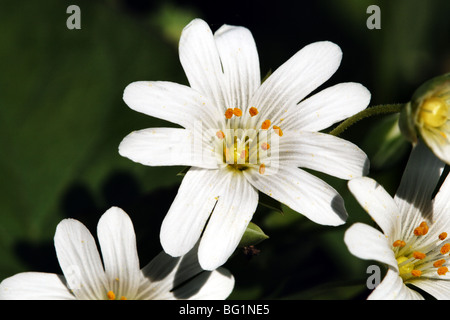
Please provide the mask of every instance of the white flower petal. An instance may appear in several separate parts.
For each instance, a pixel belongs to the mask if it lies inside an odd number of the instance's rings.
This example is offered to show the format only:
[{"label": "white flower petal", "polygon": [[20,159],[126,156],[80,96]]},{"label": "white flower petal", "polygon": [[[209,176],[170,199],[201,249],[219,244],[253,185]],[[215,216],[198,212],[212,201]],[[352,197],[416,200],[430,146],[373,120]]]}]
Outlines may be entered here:
[{"label": "white flower petal", "polygon": [[[145,266],[142,270],[141,284],[136,300],[164,300],[173,298],[172,290],[174,287],[174,279],[176,271],[181,261],[181,257],[173,257],[162,251]],[[198,266],[199,269],[195,270],[191,277],[201,272],[201,268]],[[197,255],[197,251],[195,249],[195,256]]]},{"label": "white flower petal", "polygon": [[208,219],[218,199],[222,185],[226,178],[219,170],[209,170],[192,167],[186,174],[181,184],[176,197],[162,223],[160,235],[161,244],[165,252],[173,256],[181,256],[191,250],[199,238]]},{"label": "white flower petal", "polygon": [[450,123],[448,120],[444,125],[438,128],[427,127],[427,126],[420,127],[421,136],[424,141],[429,147],[437,157],[448,164],[450,164]]},{"label": "white flower petal", "polygon": [[237,107],[242,109],[245,114],[247,109],[250,98],[261,83],[258,54],[252,34],[247,28],[227,25],[224,25],[215,32],[214,37],[219,53],[226,81],[228,88],[227,92],[228,94],[226,103],[227,107],[232,108]]},{"label": "white flower petal", "polygon": [[392,242],[398,240],[401,234],[400,231],[400,227],[402,218],[402,214],[393,199],[380,184],[371,178],[365,177],[352,179],[348,182],[348,186],[351,192],[364,210],[367,212],[383,231],[387,236],[391,237]]},{"label": "white flower petal", "polygon": [[341,83],[325,89],[303,101],[297,106],[292,107],[284,119],[283,125],[286,131],[299,128],[306,131],[319,131],[328,128],[333,124],[345,119],[365,109],[370,102],[371,94],[365,87],[358,83],[352,83]]},{"label": "white flower petal", "polygon": [[384,279],[376,288],[371,294],[368,298],[368,300],[423,300],[424,298],[420,294],[404,285],[402,278],[401,278],[396,270],[389,269]]},{"label": "white flower petal", "polygon": [[224,268],[219,268],[213,271],[204,271],[187,283],[173,292],[174,298],[181,299],[179,298],[194,300],[225,300],[230,294],[234,287],[234,278],[228,270]]},{"label": "white flower petal", "polygon": [[130,108],[137,111],[153,117],[169,121],[173,123],[178,124],[185,128],[192,129],[196,126],[198,122],[202,122],[205,127],[208,123],[214,127],[216,126],[215,119],[218,119],[219,115],[209,99],[198,92],[187,86],[165,81],[138,81],[130,84],[124,89],[123,99]]},{"label": "white flower petal", "polygon": [[208,149],[204,144],[202,134],[197,131],[193,132],[187,129],[167,128],[150,128],[132,132],[124,138],[119,146],[119,154],[139,163],[150,166],[170,166],[174,165],[195,166],[207,168],[217,168],[218,164],[215,156],[212,147]]},{"label": "white flower petal", "polygon": [[119,296],[131,297],[135,296],[139,286],[140,278],[140,268],[136,245],[136,238],[132,222],[128,215],[121,209],[117,207],[112,207],[103,214],[98,223],[97,230],[99,242],[105,267],[105,271],[110,285],[109,289]]},{"label": "white flower petal", "polygon": [[260,111],[259,118],[261,122],[267,119],[271,120],[273,124],[279,125],[280,120],[288,109],[298,103],[332,76],[339,66],[342,58],[342,52],[338,46],[331,42],[324,41],[310,44],[304,47],[276,70],[268,77],[258,89],[253,97],[250,101],[250,106],[256,107]]},{"label": "white flower petal", "polygon": [[441,186],[434,199],[433,206],[433,213],[432,220],[438,223],[438,228],[443,231],[450,230],[450,219],[448,214],[450,211],[450,177],[448,174]]},{"label": "white flower petal", "polygon": [[105,274],[97,247],[94,239],[89,231],[83,224],[76,220],[72,219],[64,219],[58,225],[56,230],[54,239],[56,251],[59,263],[66,279],[69,288],[72,289],[76,297],[81,300],[87,299],[89,300],[104,299],[106,296],[106,281]]},{"label": "white flower petal", "polygon": [[227,89],[219,55],[214,37],[211,30],[206,22],[200,19],[195,19],[183,29],[180,39],[179,46],[179,52],[180,60],[189,82],[190,86],[197,91],[208,97],[215,106],[216,110],[225,111],[226,93]]},{"label": "white flower petal", "polygon": [[289,165],[316,170],[343,179],[350,179],[362,176],[368,173],[369,167],[369,161],[367,155],[359,148],[354,144],[346,140],[330,135],[316,132],[289,131],[280,138],[279,149],[279,159],[280,163],[288,163]]},{"label": "white flower petal", "polygon": [[386,236],[374,228],[362,223],[355,223],[345,232],[344,241],[351,253],[361,259],[378,261],[389,265],[397,271],[398,266],[391,244]]},{"label": "white flower petal", "polygon": [[292,167],[282,167],[275,169],[266,168],[266,173],[261,174],[256,170],[248,170],[244,171],[245,176],[255,188],[302,214],[311,220],[319,224],[336,226],[344,223],[347,217],[347,213],[345,209],[343,200],[336,190],[322,180],[298,168]]},{"label": "white flower petal", "polygon": [[414,147],[411,153],[405,169],[398,189],[394,198],[403,216],[402,228],[403,226],[402,234],[413,234],[413,230],[423,221],[427,218],[432,219],[429,215],[431,211],[432,199],[432,195],[440,178],[445,164],[439,160],[424,144],[420,143]]},{"label": "white flower petal", "polygon": [[142,271],[144,276],[141,288],[139,299],[169,300],[176,299],[225,299],[231,292],[234,286],[234,279],[227,269],[220,268],[213,272],[205,271],[200,267],[197,256],[198,246],[195,246],[190,252],[181,257],[174,258],[162,252],[151,261]]},{"label": "white flower petal", "polygon": [[199,262],[203,269],[208,270],[213,270],[225,263],[237,247],[255,211],[258,204],[258,191],[247,181],[242,173],[234,170],[226,173],[228,179],[222,184],[223,188],[218,201],[211,215],[210,219],[202,236],[199,248]]},{"label": "white flower petal", "polygon": [[432,279],[425,278],[419,277],[418,279],[411,283],[421,289],[425,291],[434,297],[439,300],[450,300],[450,281],[448,281],[448,277],[446,280]]},{"label": "white flower petal", "polygon": [[55,274],[34,272],[26,272],[17,274],[2,281],[0,285],[0,300],[74,300],[75,296],[71,294],[65,283],[65,280],[63,276]]}]

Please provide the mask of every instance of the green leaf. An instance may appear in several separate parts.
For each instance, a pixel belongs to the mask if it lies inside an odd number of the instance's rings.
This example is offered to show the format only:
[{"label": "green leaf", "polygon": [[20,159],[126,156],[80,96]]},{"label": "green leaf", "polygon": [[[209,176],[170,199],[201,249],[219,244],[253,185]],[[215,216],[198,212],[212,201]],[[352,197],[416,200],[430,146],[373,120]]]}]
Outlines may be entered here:
[{"label": "green leaf", "polygon": [[[111,196],[111,190],[119,186],[130,194],[143,197],[153,191],[178,185],[180,178],[176,174],[180,167],[147,167],[120,156],[117,150],[121,140],[132,131],[150,127],[167,126],[166,122],[131,110],[122,99],[124,88],[133,81],[156,79],[179,79],[183,74],[182,67],[173,62],[178,61],[177,48],[163,40],[157,28],[149,33],[147,28],[132,17],[101,2],[84,2],[81,6],[81,30],[69,30],[66,25],[68,3],[52,0],[44,3],[3,1],[0,12],[0,28],[2,32],[0,88],[1,103],[0,114],[0,148],[3,152],[0,158],[0,175],[2,179],[0,186],[0,280],[24,269],[42,271],[41,266],[34,264],[24,248],[53,247],[53,236],[57,222],[74,214],[84,215],[80,222],[94,224],[107,207],[123,203]],[[86,203],[72,199],[68,207],[66,199],[75,189],[84,191]],[[145,209],[151,208],[156,213],[164,214],[167,209],[159,210],[158,205],[145,202]],[[40,18],[35,20],[37,11]]]},{"label": "green leaf", "polygon": [[259,226],[252,222],[250,222],[238,246],[241,247],[245,247],[258,244],[264,240],[269,238],[263,231]]}]

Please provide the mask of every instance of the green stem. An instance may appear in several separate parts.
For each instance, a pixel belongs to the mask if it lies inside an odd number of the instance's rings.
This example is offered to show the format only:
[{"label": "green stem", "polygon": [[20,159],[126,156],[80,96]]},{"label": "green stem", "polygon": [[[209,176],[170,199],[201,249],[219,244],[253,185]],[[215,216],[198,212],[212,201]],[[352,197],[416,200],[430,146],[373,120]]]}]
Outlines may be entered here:
[{"label": "green stem", "polygon": [[331,131],[328,133],[332,135],[338,136],[344,132],[348,128],[352,125],[361,120],[369,117],[378,115],[385,114],[397,113],[401,111],[404,105],[403,102],[399,104],[391,104],[374,106],[361,111],[349,118],[344,121]]}]

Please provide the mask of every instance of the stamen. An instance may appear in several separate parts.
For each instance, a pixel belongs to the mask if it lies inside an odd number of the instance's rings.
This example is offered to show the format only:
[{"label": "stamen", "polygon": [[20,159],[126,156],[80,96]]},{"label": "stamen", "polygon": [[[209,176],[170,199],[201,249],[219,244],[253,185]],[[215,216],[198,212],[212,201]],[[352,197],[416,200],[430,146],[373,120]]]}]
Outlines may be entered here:
[{"label": "stamen", "polygon": [[242,159],[246,159],[246,158],[248,155],[248,151],[246,150],[242,150],[240,154],[240,158]]},{"label": "stamen", "polygon": [[442,232],[439,236],[440,241],[441,240],[443,240],[447,237],[447,233],[446,232]]},{"label": "stamen", "polygon": [[225,115],[226,119],[231,119],[231,118],[233,115],[234,114],[233,109],[229,108],[225,111]]},{"label": "stamen", "polygon": [[438,274],[440,275],[444,275],[448,272],[448,268],[446,267],[440,267],[437,271]]},{"label": "stamen", "polygon": [[429,228],[428,227],[427,223],[424,221],[420,224],[421,225],[414,230],[414,234],[417,236],[421,236],[427,234]]},{"label": "stamen", "polygon": [[413,256],[415,259],[419,259],[420,260],[425,258],[426,256],[427,255],[421,252],[415,251],[414,253],[413,251]]},{"label": "stamen", "polygon": [[280,127],[279,126],[275,126],[274,124],[273,129],[275,130],[276,134],[278,134],[280,137],[283,136],[283,133]]},{"label": "stamen", "polygon": [[222,130],[219,130],[216,134],[216,135],[219,139],[223,139],[225,136],[225,135]]},{"label": "stamen", "polygon": [[261,129],[266,130],[270,127],[271,123],[271,121],[270,120],[266,120],[262,123],[261,128]]},{"label": "stamen", "polygon": [[419,109],[418,120],[419,118],[420,122],[429,127],[438,128],[444,125],[447,121],[449,106],[443,98],[439,97],[431,97],[423,101]]},{"label": "stamen", "polygon": [[421,276],[422,272],[419,270],[412,270],[411,273],[413,276],[417,277]]},{"label": "stamen", "polygon": [[258,108],[252,107],[249,109],[249,112],[251,116],[251,117],[255,116],[260,112],[256,109]]},{"label": "stamen", "polygon": [[107,294],[108,299],[111,300],[115,300],[116,297],[113,291],[108,291]]},{"label": "stamen", "polygon": [[450,252],[450,243],[447,243],[445,244],[441,247],[440,252],[441,254],[445,254],[449,252]]},{"label": "stamen", "polygon": [[393,247],[404,247],[406,244],[406,242],[401,240],[397,240],[393,243]]},{"label": "stamen", "polygon": [[121,296],[120,300],[127,300],[127,298],[123,296]]},{"label": "stamen", "polygon": [[242,116],[242,112],[241,109],[237,108],[234,108],[233,110],[233,114],[238,117]]},{"label": "stamen", "polygon": [[442,260],[435,261],[433,264],[434,267],[438,268],[442,266],[446,261],[445,259],[440,259]]},{"label": "stamen", "polygon": [[269,149],[270,147],[270,145],[269,144],[264,142],[264,143],[261,144],[261,149],[265,151]]},{"label": "stamen", "polygon": [[262,163],[259,168],[259,172],[260,174],[264,174],[265,170],[265,165],[266,164]]}]

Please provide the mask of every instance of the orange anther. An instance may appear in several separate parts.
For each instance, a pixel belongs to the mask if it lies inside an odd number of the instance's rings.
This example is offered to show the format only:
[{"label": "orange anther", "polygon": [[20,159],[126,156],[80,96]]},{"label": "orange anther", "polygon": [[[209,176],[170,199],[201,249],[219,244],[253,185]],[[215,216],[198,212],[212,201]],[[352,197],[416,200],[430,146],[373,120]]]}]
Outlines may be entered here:
[{"label": "orange anther", "polygon": [[233,114],[238,117],[242,116],[242,112],[241,109],[237,108],[234,108],[233,110]]},{"label": "orange anther", "polygon": [[440,275],[444,275],[448,272],[448,268],[446,267],[440,267],[439,269],[438,267],[437,273]]},{"label": "orange anther", "polygon": [[266,130],[270,127],[271,123],[271,121],[270,120],[266,120],[262,123],[261,128],[261,129]]},{"label": "orange anther", "polygon": [[441,254],[445,254],[449,252],[450,252],[450,244],[448,243],[445,244],[441,247],[440,252]]},{"label": "orange anther", "polygon": [[108,299],[111,300],[115,300],[116,297],[113,291],[108,291],[107,294]]},{"label": "orange anther", "polygon": [[446,232],[442,232],[439,236],[440,241],[441,240],[443,240],[447,237],[447,233]]},{"label": "orange anther", "polygon": [[259,168],[259,172],[260,174],[264,174],[265,170],[265,164],[261,164]]},{"label": "orange anther", "polygon": [[441,259],[439,260],[434,262],[433,265],[433,266],[437,268],[442,266],[446,261],[445,259]]},{"label": "orange anther", "polygon": [[414,230],[414,234],[417,236],[421,236],[427,234],[429,228],[428,227],[427,223],[424,221]]},{"label": "orange anther", "polygon": [[240,158],[243,159],[245,159],[248,155],[248,151],[246,150],[242,150],[240,154]]},{"label": "orange anther", "polygon": [[220,131],[216,132],[216,136],[220,139],[222,139],[226,136],[225,135],[222,130],[218,130]]},{"label": "orange anther", "polygon": [[249,112],[251,116],[251,117],[255,116],[259,113],[257,109],[258,108],[252,107],[249,109]]},{"label": "orange anther", "polygon": [[406,245],[405,241],[400,240],[396,240],[393,244],[393,247],[404,247]]},{"label": "orange anther", "polygon": [[225,111],[225,115],[226,119],[230,119],[233,115],[234,114],[233,109],[229,108]]},{"label": "orange anther", "polygon": [[426,233],[427,233],[429,228],[426,222],[424,220],[420,225],[420,227],[424,228],[425,232]]},{"label": "orange anther", "polygon": [[273,128],[275,131],[280,137],[283,136],[283,132],[280,127],[274,125]]},{"label": "orange anther", "polygon": [[412,270],[411,273],[413,276],[417,277],[421,276],[422,272],[419,270]]},{"label": "orange anther", "polygon": [[261,149],[266,151],[267,150],[271,147],[270,146],[268,143],[262,143],[261,145]]},{"label": "orange anther", "polygon": [[419,259],[420,260],[425,258],[426,256],[427,255],[421,252],[415,251],[414,253],[413,251],[413,256],[415,259]]}]

